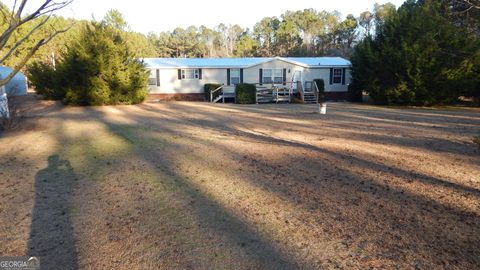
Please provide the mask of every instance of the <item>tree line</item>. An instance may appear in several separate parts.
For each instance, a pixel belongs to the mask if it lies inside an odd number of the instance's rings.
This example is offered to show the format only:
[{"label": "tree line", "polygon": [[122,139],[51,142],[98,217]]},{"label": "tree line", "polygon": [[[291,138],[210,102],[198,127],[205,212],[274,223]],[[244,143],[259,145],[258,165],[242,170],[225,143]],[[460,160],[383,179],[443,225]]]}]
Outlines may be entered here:
[{"label": "tree line", "polygon": [[[352,83],[349,87],[352,98],[359,98],[365,91],[378,104],[429,105],[455,103],[461,98],[480,101],[480,3],[472,0],[407,0],[398,10],[393,4],[375,5],[372,11],[365,11],[357,16],[349,15],[343,18],[340,13],[308,9],[296,11],[287,11],[280,16],[263,18],[250,29],[235,25],[221,24],[213,28],[193,26],[145,35],[131,30],[121,13],[115,10],[110,10],[102,21],[82,21],[57,17],[47,17],[41,14],[10,33],[12,38],[0,48],[0,55],[9,55],[0,63],[11,67],[24,60],[34,46],[53,33],[65,32],[37,49],[27,68],[38,89],[42,89],[41,82],[49,83],[51,76],[78,76],[83,73],[94,76],[75,85],[47,86],[46,91],[57,90],[51,97],[59,96],[69,103],[94,104],[136,103],[146,96],[145,89],[140,89],[147,77],[134,60],[143,57],[219,57],[282,56],[341,56],[352,60]],[[0,28],[0,33],[7,31],[12,19],[5,14],[15,14],[0,2],[0,14],[4,15]],[[75,70],[78,61],[86,61],[87,72]],[[119,65],[124,72],[114,72],[105,68],[117,69]],[[62,74],[69,65],[72,71]],[[119,92],[117,80],[123,83]],[[101,103],[90,99],[101,97]],[[67,77],[65,84],[75,80]],[[130,99],[123,99],[120,95],[127,95]],[[132,94],[127,92],[130,86],[133,90]],[[89,87],[94,93],[86,93]],[[109,51],[126,52],[113,54]],[[97,42],[106,46],[96,46]]]},{"label": "tree line", "polygon": [[[204,26],[192,26],[185,28],[176,28],[171,31],[156,33],[143,34],[131,30],[121,13],[116,10],[110,10],[104,19],[120,30],[134,55],[138,57],[248,57],[287,56],[314,56],[335,55],[349,58],[354,47],[363,37],[374,31],[376,25],[385,20],[396,8],[392,3],[382,4],[376,4],[371,12],[367,11],[355,16],[351,14],[343,18],[339,12],[318,11],[314,9],[309,9],[294,11],[287,11],[278,17],[265,17],[254,25],[253,29],[245,28],[238,25],[227,25],[222,23],[215,27],[211,28]],[[49,20],[47,24],[34,34],[22,47],[26,49],[30,44],[43,37],[46,31],[71,27],[68,32],[57,37],[51,42],[40,49],[30,62],[40,61],[53,63],[57,59],[63,55],[70,42],[79,38],[82,28],[93,21],[67,19],[60,17],[56,17]],[[16,35],[19,39],[32,27],[28,25],[21,28]],[[7,13],[11,11],[4,4],[0,3],[0,11]],[[3,64],[8,65],[14,64],[17,60],[14,56]],[[21,56],[24,52],[20,49],[17,54]]]},{"label": "tree line", "polygon": [[148,34],[147,38],[154,47],[156,56],[163,57],[240,57],[297,56],[313,56],[334,55],[349,57],[355,44],[364,36],[374,31],[375,24],[379,24],[387,18],[396,8],[392,3],[385,4],[375,4],[373,11],[366,11],[356,17],[350,14],[343,18],[339,12],[318,11],[314,9],[309,9],[294,11],[287,11],[278,17],[265,17],[254,25],[253,29],[243,28],[238,25],[230,25],[220,24],[212,29],[204,26],[192,26],[185,28],[177,28],[172,31]]},{"label": "tree line", "polygon": [[351,59],[353,66],[353,83],[350,88],[354,96],[360,97],[363,91],[367,92],[377,104],[426,105],[432,105],[457,103],[460,97],[464,100],[471,99],[480,105],[480,5],[475,6],[474,1],[458,0],[407,0],[398,10],[394,12],[383,22],[378,24],[374,35],[368,35],[356,46]]}]

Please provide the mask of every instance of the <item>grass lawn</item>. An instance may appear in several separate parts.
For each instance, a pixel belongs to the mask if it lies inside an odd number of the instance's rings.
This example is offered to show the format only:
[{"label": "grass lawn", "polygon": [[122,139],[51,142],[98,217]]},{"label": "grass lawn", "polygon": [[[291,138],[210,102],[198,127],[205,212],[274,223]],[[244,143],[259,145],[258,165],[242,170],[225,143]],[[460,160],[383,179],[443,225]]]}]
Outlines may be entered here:
[{"label": "grass lawn", "polygon": [[52,102],[34,101],[35,106],[19,130],[0,136],[0,256],[39,255],[45,269],[112,269],[310,269],[335,268],[480,269],[480,149],[472,140],[480,131],[480,110],[437,110],[403,109],[329,102],[327,116],[315,114],[316,106],[287,104],[257,105],[210,104],[190,102],[148,103],[136,106],[98,107],[63,107]]}]

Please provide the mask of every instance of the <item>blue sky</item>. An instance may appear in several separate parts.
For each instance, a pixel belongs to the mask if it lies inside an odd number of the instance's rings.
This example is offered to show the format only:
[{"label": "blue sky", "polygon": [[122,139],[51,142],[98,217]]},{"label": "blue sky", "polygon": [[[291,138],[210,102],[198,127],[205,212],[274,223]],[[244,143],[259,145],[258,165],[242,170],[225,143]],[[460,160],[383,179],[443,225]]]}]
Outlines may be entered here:
[{"label": "blue sky", "polygon": [[[73,5],[60,13],[64,16],[82,19],[90,19],[94,17],[98,20],[102,19],[106,12],[110,9],[117,9],[122,13],[133,30],[144,33],[171,30],[178,26],[185,27],[192,25],[213,27],[220,23],[233,24],[238,24],[243,27],[252,28],[254,24],[264,17],[278,16],[287,10],[298,10],[308,8],[330,11],[337,10],[345,16],[350,13],[356,16],[366,10],[372,10],[374,3],[383,3],[390,2],[399,7],[405,0],[295,0],[244,0],[240,1],[196,0],[166,1],[144,0],[74,0]],[[29,0],[29,7],[36,7],[42,0]],[[13,0],[1,1],[10,6]]]}]

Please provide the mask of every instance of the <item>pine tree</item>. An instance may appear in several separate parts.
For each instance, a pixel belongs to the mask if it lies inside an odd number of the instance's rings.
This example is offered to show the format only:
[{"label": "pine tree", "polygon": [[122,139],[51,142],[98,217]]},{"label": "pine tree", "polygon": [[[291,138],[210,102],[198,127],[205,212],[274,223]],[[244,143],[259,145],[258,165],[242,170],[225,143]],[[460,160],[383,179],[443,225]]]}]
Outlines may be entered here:
[{"label": "pine tree", "polygon": [[452,22],[446,14],[450,12],[441,1],[426,0],[422,1],[415,1],[409,0],[399,10],[379,26],[375,37],[363,40],[356,48],[352,58],[353,68],[353,81],[356,91],[366,90],[376,103],[385,103],[416,105],[427,105],[451,103],[456,101],[459,96],[466,95],[472,96],[477,88],[479,80],[478,74],[480,45],[479,39]]},{"label": "pine tree", "polygon": [[64,95],[63,101],[68,104],[89,105],[120,104],[133,104],[142,102],[146,98],[147,92],[146,88],[148,76],[142,63],[130,53],[128,46],[122,37],[121,31],[104,23],[93,22],[85,28],[79,41],[69,48],[58,69],[59,83],[58,87]]}]

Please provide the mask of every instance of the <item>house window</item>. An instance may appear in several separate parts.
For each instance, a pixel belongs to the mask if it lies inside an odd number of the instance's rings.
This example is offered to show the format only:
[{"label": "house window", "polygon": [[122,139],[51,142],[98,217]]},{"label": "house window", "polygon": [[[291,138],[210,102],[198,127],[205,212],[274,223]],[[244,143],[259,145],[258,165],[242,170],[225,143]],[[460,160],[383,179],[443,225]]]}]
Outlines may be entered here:
[{"label": "house window", "polygon": [[280,84],[283,83],[283,70],[281,69],[264,69],[263,72],[263,83],[267,84],[270,83]]},{"label": "house window", "polygon": [[152,69],[151,68],[150,73],[148,80],[148,85],[151,86],[160,86],[159,74],[159,70],[157,69]]},{"label": "house window", "polygon": [[230,83],[234,85],[236,85],[240,83],[240,69],[231,69],[230,72]]},{"label": "house window", "polygon": [[197,69],[182,69],[181,72],[181,79],[199,79],[199,70]]},{"label": "house window", "polygon": [[341,84],[342,82],[342,69],[333,69],[333,84]]},{"label": "house window", "polygon": [[274,69],[274,75],[273,80],[275,84],[279,84],[283,83],[283,70],[281,69]]},{"label": "house window", "polygon": [[264,69],[263,72],[263,77],[262,79],[263,83],[268,84],[268,83],[272,83],[273,82],[272,78],[273,70],[271,69]]}]

